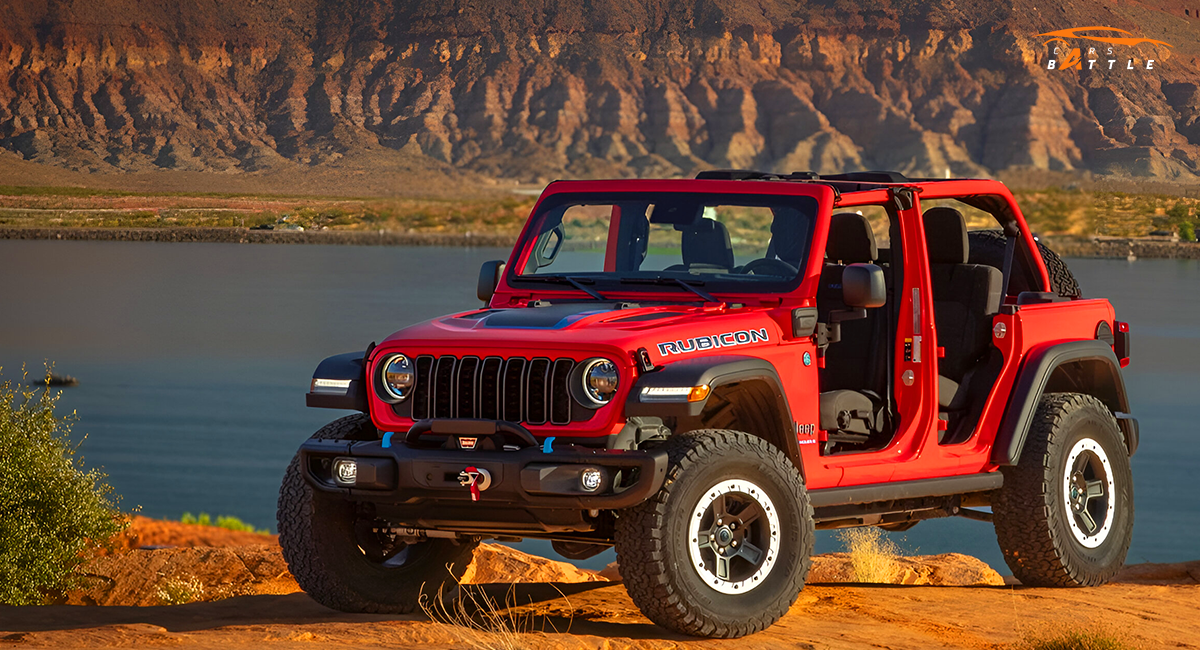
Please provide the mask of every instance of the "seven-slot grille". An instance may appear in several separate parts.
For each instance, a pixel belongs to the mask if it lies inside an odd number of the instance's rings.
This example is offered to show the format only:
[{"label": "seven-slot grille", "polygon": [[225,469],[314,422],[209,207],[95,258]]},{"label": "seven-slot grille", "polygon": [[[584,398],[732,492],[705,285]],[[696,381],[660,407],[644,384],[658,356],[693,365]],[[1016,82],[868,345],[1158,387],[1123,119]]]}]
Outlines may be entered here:
[{"label": "seven-slot grille", "polygon": [[546,424],[565,425],[571,423],[572,401],[568,381],[576,362],[572,359],[479,357],[471,356],[466,357],[421,355],[415,358],[416,382],[412,398],[412,419],[443,418],[481,418],[540,425]]}]

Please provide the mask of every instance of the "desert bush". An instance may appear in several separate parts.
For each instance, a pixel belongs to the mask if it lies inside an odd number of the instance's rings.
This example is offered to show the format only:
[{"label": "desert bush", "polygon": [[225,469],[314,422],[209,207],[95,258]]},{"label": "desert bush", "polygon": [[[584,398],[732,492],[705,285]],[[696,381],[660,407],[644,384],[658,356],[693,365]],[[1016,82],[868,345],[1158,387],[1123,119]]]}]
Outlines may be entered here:
[{"label": "desert bush", "polygon": [[219,515],[214,519],[207,513],[202,512],[196,517],[189,512],[185,512],[181,517],[181,523],[209,526],[213,526],[230,530],[244,532],[248,532],[267,535],[269,531],[265,529],[257,529],[251,524],[244,522],[236,517]]},{"label": "desert bush", "polygon": [[1196,241],[1196,236],[1194,227],[1192,223],[1187,221],[1179,223],[1179,234],[1182,241],[1192,242]]},{"label": "desert bush", "polygon": [[72,586],[74,569],[86,559],[85,550],[103,545],[124,526],[105,475],[96,469],[84,470],[82,457],[77,456],[78,445],[70,440],[71,417],[62,417],[55,412],[60,392],[51,391],[48,386],[16,387],[9,380],[0,384],[0,603],[17,605],[42,603],[48,593]]},{"label": "desert bush", "polygon": [[900,553],[899,547],[889,539],[886,532],[876,527],[847,528],[837,535],[850,556],[854,582],[867,583],[893,583],[899,571],[899,567],[895,559]]},{"label": "desert bush", "polygon": [[198,601],[203,598],[205,591],[203,583],[193,575],[188,577],[173,577],[165,579],[159,586],[157,595],[163,605],[181,605]]},{"label": "desert bush", "polygon": [[1178,223],[1187,220],[1190,214],[1190,206],[1184,201],[1178,201],[1165,211],[1171,222]]},{"label": "desert bush", "polygon": [[1138,650],[1138,646],[1129,643],[1113,632],[1103,627],[1091,629],[1073,629],[1053,631],[1042,634],[1032,633],[1016,646],[1016,650]]}]

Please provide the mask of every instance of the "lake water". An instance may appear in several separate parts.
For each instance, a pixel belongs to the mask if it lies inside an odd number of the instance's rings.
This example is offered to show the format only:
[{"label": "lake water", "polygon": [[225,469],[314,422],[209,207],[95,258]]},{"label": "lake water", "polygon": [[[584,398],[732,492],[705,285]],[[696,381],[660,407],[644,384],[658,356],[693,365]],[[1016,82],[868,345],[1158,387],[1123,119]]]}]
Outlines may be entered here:
[{"label": "lake water", "polygon": [[[507,257],[507,249],[475,249],[45,241],[0,241],[0,365],[6,378],[15,378],[23,363],[38,375],[45,359],[56,363],[56,372],[78,377],[81,385],[64,391],[61,406],[78,413],[75,435],[88,435],[81,451],[88,465],[104,467],[126,510],[137,507],[148,517],[178,518],[184,511],[232,515],[261,527],[274,527],[275,500],[282,473],[298,445],[321,425],[345,413],[304,407],[304,397],[313,368],[324,356],[361,349],[408,324],[479,305],[473,294],[480,263]],[[1125,374],[1142,434],[1141,448],[1133,460],[1137,513],[1130,562],[1200,560],[1200,491],[1191,488],[1191,477],[1200,467],[1200,436],[1194,414],[1200,391],[1200,263],[1194,261],[1069,260],[1086,296],[1107,296],[1133,331],[1133,362]],[[923,553],[960,552],[976,555],[1007,574],[990,525],[961,519],[927,521],[897,538],[906,551]],[[819,534],[818,552],[840,549],[832,533]],[[519,547],[553,556],[547,542],[529,541]],[[580,564],[596,568],[612,560],[612,551]]]}]

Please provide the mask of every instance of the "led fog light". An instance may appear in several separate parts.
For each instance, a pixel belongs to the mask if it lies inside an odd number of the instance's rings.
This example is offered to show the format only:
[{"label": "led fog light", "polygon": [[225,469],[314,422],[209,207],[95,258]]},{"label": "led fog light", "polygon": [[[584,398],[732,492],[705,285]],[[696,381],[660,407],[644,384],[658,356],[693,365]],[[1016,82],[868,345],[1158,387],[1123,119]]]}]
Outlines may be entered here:
[{"label": "led fog light", "polygon": [[603,481],[603,474],[600,469],[592,468],[587,468],[582,471],[580,475],[580,484],[582,489],[588,492],[593,492],[600,488]]},{"label": "led fog light", "polygon": [[336,483],[346,486],[351,486],[355,484],[357,480],[357,462],[353,459],[340,458],[334,461],[333,468],[333,476]]}]

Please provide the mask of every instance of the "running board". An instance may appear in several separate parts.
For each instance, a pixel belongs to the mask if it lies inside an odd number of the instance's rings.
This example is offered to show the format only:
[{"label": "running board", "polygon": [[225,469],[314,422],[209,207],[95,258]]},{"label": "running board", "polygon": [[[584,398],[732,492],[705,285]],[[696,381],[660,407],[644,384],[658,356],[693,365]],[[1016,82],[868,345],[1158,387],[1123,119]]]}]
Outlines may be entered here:
[{"label": "running board", "polygon": [[1002,487],[1003,477],[999,471],[994,472],[890,483],[884,483],[823,489],[809,491],[808,495],[813,508],[819,508],[863,504],[907,499],[950,496],[990,491]]}]

